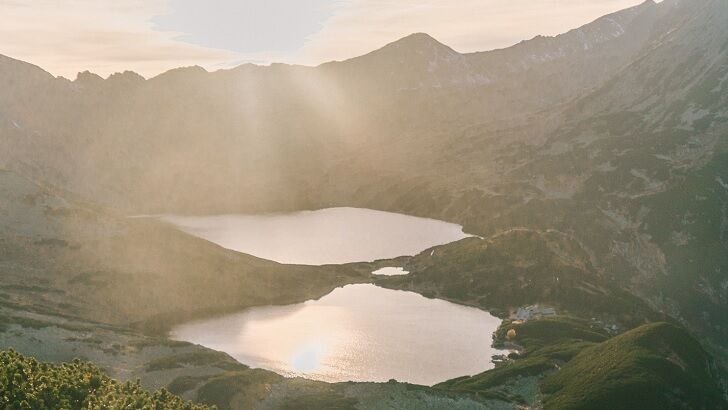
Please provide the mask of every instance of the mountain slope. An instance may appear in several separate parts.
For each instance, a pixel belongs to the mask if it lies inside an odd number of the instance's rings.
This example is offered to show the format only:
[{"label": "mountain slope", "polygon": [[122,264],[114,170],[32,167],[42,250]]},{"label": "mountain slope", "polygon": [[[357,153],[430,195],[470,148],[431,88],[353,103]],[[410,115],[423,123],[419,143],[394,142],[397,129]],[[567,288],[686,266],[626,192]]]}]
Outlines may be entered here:
[{"label": "mountain slope", "polygon": [[640,327],[583,351],[559,370],[544,380],[542,389],[545,394],[544,409],[602,409],[625,408],[724,408],[728,403],[720,387],[715,381],[719,379],[718,370],[697,342],[681,329],[662,323],[657,323]]},{"label": "mountain slope", "polygon": [[[361,164],[378,160],[374,147],[386,143],[394,160],[407,164],[404,171],[388,167],[379,171],[370,165],[363,170],[368,175],[379,172],[397,178],[422,173],[421,161],[409,161],[412,144],[441,144],[440,137],[479,123],[526,115],[574,99],[631,61],[636,51],[645,44],[660,7],[649,2],[598,20],[562,37],[533,39],[510,48],[484,53],[460,54],[423,33],[410,36],[364,56],[313,68],[281,65],[267,67],[243,66],[210,74],[198,67],[173,70],[145,82],[130,72],[104,80],[84,72],[74,82],[54,78],[38,69],[30,70],[28,65],[5,58],[8,83],[0,103],[4,152],[0,154],[0,163],[99,200],[140,211],[190,207],[267,208],[285,202],[296,208],[311,202],[305,195],[307,181],[324,179],[341,158],[356,156]],[[232,178],[239,182],[233,190],[227,182]]]},{"label": "mountain slope", "polygon": [[[725,389],[728,375],[683,328],[659,322],[642,325],[610,338],[597,322],[560,316],[553,316],[536,320],[504,322],[495,336],[497,342],[518,347],[518,352],[492,370],[477,375],[461,377],[438,384],[435,388],[447,391],[492,394],[496,392],[520,398],[524,405],[546,409],[683,408],[701,409],[724,408],[728,399]],[[506,339],[506,330],[515,332],[513,337]]]}]

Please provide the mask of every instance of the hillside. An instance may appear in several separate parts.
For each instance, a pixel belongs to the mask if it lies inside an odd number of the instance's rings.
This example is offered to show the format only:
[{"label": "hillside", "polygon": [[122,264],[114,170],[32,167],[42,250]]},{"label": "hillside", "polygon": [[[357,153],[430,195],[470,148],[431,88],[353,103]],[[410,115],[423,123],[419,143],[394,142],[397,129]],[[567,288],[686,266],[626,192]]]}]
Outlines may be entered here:
[{"label": "hillside", "polygon": [[724,408],[728,402],[725,387],[728,375],[686,331],[676,326],[660,322],[643,325],[611,338],[593,323],[564,317],[557,317],[521,323],[504,323],[498,336],[499,340],[506,341],[505,329],[514,329],[517,335],[507,342],[519,344],[521,350],[511,361],[482,374],[452,380],[438,384],[435,388],[449,391],[495,393],[510,395],[528,406],[537,402],[546,409],[600,409],[633,408],[657,409],[670,408]]},{"label": "hillside", "polygon": [[625,408],[724,408],[728,402],[718,383],[718,371],[705,352],[684,330],[665,324],[657,323],[643,326],[583,351],[559,370],[544,380],[542,390],[545,394],[544,409],[602,409]]},{"label": "hillside", "polygon": [[399,262],[409,271],[410,275],[375,278],[375,283],[380,286],[415,291],[430,297],[436,297],[478,307],[499,313],[503,318],[519,307],[540,303],[555,307],[557,311],[580,317],[596,317],[624,328],[630,328],[650,320],[658,320],[665,317],[651,309],[649,305],[602,276],[591,263],[590,257],[573,238],[554,231],[545,232],[521,229],[501,233],[485,239],[472,238],[427,250],[412,258],[402,258]]},{"label": "hillside", "polygon": [[3,304],[20,308],[32,306],[62,315],[94,321],[129,326],[154,327],[198,315],[239,309],[253,305],[290,303],[324,295],[342,284],[361,282],[368,276],[350,267],[323,267],[283,265],[224,249],[207,241],[190,236],[154,219],[121,217],[111,211],[76,199],[71,195],[31,181],[12,172],[0,171],[0,253],[2,260],[0,292],[3,296]]}]

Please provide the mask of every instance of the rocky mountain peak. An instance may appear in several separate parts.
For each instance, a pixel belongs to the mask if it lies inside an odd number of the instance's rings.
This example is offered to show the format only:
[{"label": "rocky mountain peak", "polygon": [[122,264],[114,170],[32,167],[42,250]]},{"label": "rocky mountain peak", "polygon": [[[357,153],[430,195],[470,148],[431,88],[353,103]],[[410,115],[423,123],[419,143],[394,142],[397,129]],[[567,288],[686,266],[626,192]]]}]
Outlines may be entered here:
[{"label": "rocky mountain peak", "polygon": [[426,33],[414,33],[390,43],[373,53],[380,54],[390,57],[392,55],[397,55],[403,58],[423,58],[428,60],[441,59],[454,59],[459,58],[460,54],[448,46],[438,41]]},{"label": "rocky mountain peak", "polygon": [[102,83],[104,81],[102,77],[97,74],[91,72],[87,70],[88,71],[79,72],[74,82],[81,85],[93,85]]},{"label": "rocky mountain peak", "polygon": [[128,83],[137,83],[145,81],[144,77],[137,73],[136,72],[127,70],[121,73],[114,73],[109,76],[108,80],[113,81]]}]

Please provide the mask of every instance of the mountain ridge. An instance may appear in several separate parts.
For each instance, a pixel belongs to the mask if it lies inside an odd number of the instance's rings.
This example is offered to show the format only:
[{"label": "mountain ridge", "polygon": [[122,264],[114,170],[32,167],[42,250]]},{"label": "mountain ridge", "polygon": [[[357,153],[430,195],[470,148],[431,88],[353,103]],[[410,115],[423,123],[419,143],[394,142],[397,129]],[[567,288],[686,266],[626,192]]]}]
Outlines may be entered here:
[{"label": "mountain ridge", "polygon": [[[416,53],[426,48],[431,50],[436,49],[446,50],[454,55],[467,56],[498,52],[515,48],[524,44],[545,39],[556,39],[589,28],[604,20],[633,13],[633,11],[641,10],[648,6],[654,6],[659,5],[653,0],[646,0],[639,5],[611,13],[562,34],[551,36],[538,35],[532,39],[524,40],[510,46],[495,49],[462,53],[456,51],[448,45],[444,44],[425,32],[415,32],[395,40],[379,48],[364,54],[340,60],[327,61],[313,66],[293,64],[283,64],[288,66],[314,68],[354,60],[393,47],[400,51],[406,51],[409,47]],[[245,63],[229,68],[224,68],[213,71],[209,73],[234,70],[246,66],[267,67],[271,65],[260,65],[252,63]],[[172,71],[188,68],[193,68],[197,66],[174,68],[158,74],[147,79],[151,79]],[[129,73],[139,75],[133,71],[128,71],[111,73],[107,78]],[[0,54],[1,57],[19,62],[25,61]],[[95,74],[88,71],[84,71],[77,74]],[[26,63],[36,67],[41,68],[31,63]],[[274,65],[283,63],[271,63]],[[64,78],[60,76],[55,78]]]}]

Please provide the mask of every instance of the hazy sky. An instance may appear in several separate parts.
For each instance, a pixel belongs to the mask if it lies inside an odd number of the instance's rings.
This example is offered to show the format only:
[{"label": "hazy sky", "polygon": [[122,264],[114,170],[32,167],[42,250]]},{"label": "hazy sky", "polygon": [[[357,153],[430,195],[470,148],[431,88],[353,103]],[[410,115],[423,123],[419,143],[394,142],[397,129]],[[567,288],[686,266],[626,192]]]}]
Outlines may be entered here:
[{"label": "hazy sky", "polygon": [[366,53],[413,32],[426,32],[460,52],[480,51],[508,46],[539,34],[554,35],[582,25],[602,15],[641,3],[640,0],[247,0],[0,0],[0,53],[39,65],[54,74],[74,78],[77,72],[87,70],[106,76],[116,71],[133,70],[149,77],[174,67],[197,64],[211,70],[249,62],[265,64],[273,61],[314,65],[327,61],[345,59]]}]

